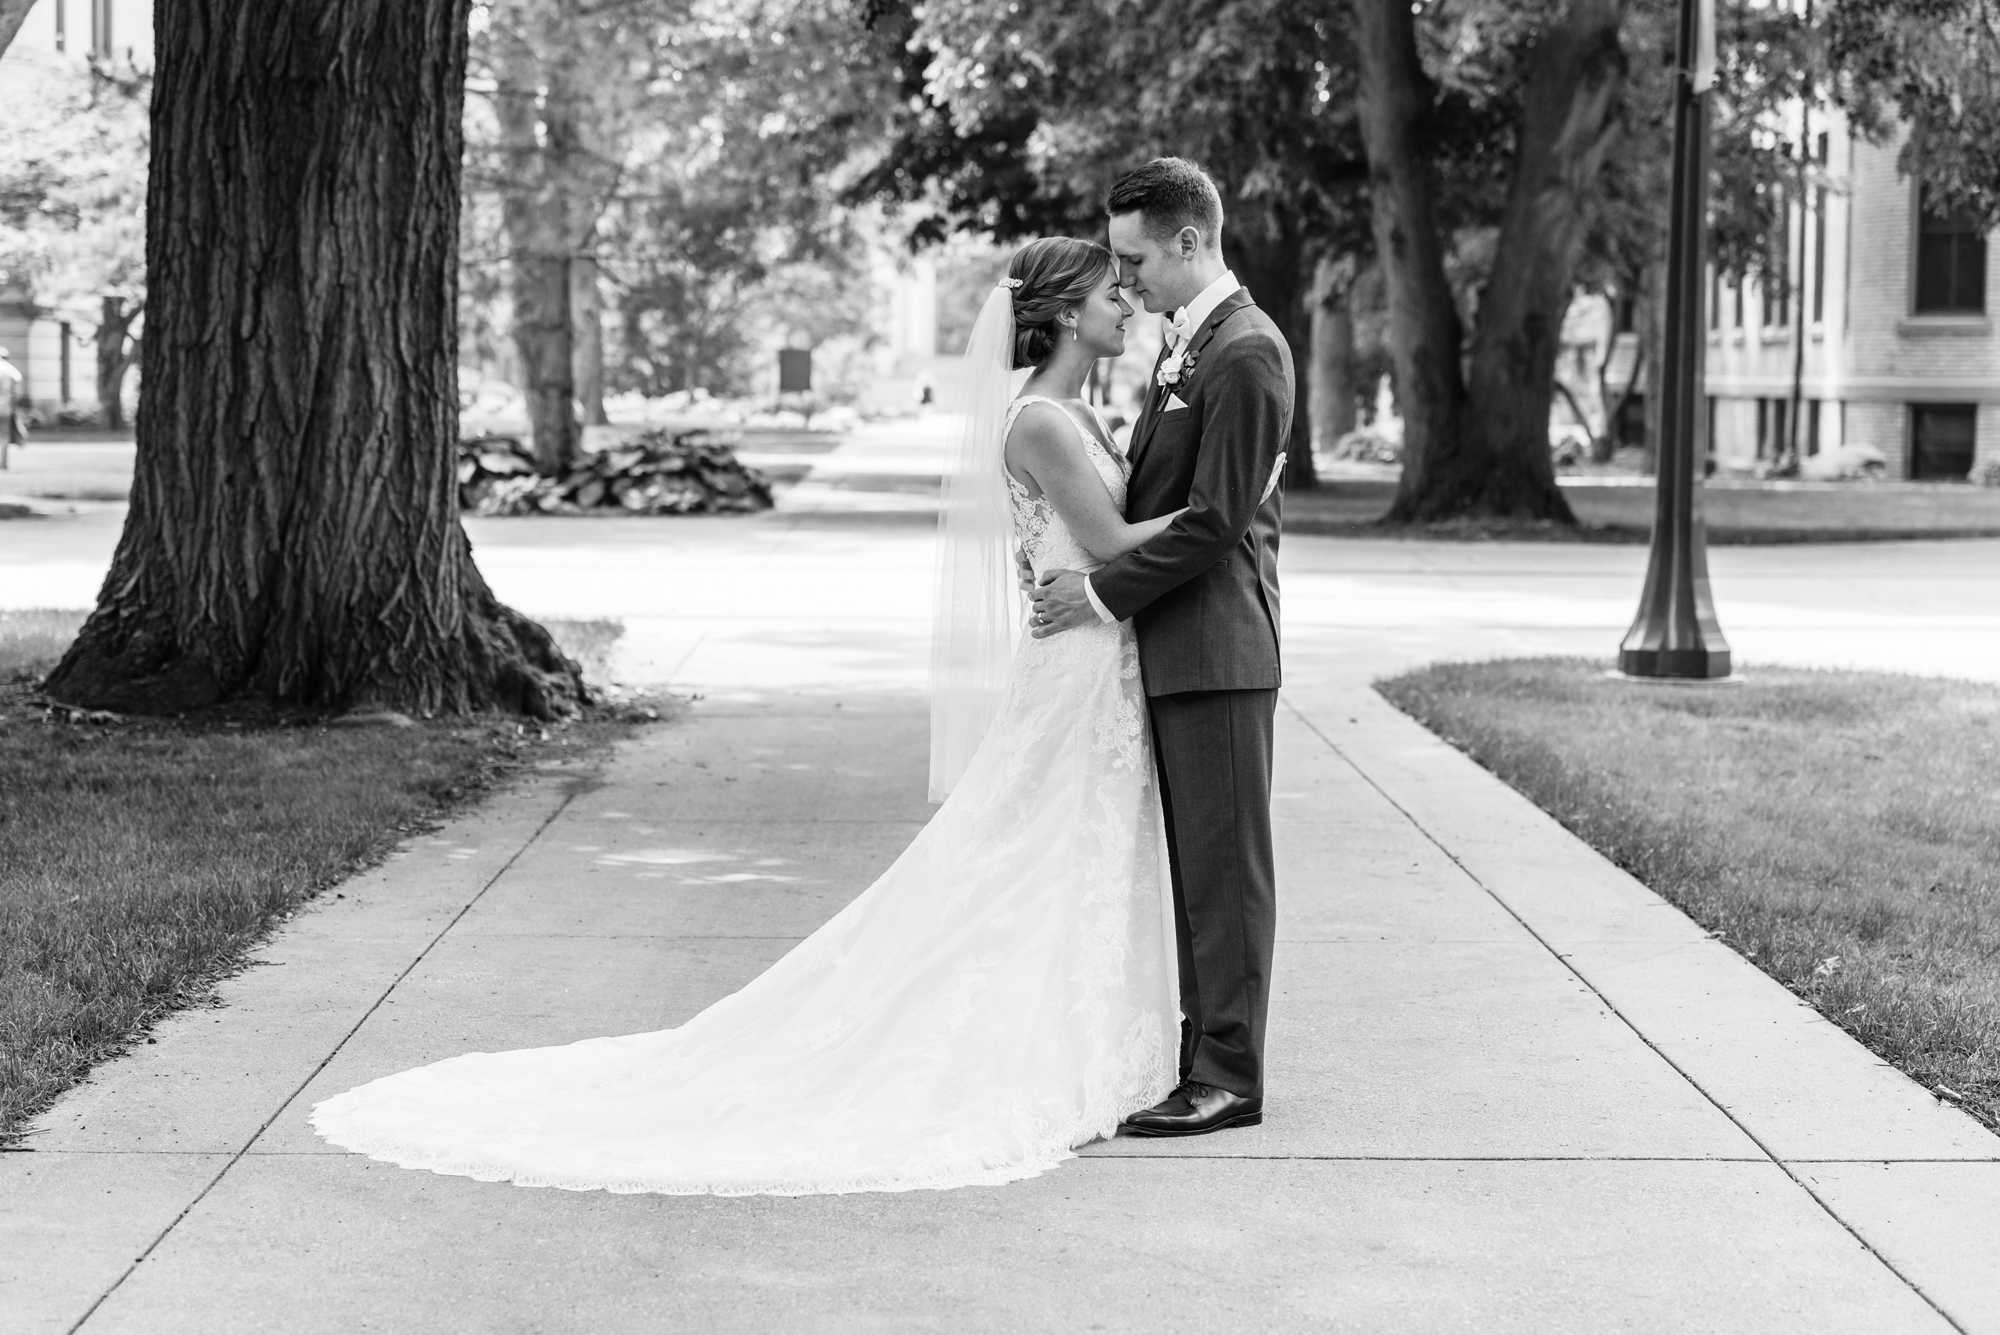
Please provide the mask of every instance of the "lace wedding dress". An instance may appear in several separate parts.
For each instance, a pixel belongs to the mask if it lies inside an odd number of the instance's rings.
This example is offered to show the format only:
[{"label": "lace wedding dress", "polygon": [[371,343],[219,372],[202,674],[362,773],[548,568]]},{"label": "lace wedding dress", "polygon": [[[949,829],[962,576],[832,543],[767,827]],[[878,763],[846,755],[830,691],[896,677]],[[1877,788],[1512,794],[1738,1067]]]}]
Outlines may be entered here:
[{"label": "lace wedding dress", "polygon": [[[584,1040],[567,1046],[465,1055],[375,1081],[316,1105],[311,1123],[331,1143],[402,1166],[521,1184],[620,1192],[786,1194],[887,1191],[1002,1183],[1040,1174],[1171,1090],[1177,1072],[1178,1004],[1168,865],[1132,628],[1122,622],[1020,641],[995,720],[958,784],[914,842],[870,888],[753,982],[673,1030]],[[1009,478],[1015,536],[1039,569],[1095,566],[1050,506]],[[1124,463],[1078,424],[1085,451],[1122,508]]]}]

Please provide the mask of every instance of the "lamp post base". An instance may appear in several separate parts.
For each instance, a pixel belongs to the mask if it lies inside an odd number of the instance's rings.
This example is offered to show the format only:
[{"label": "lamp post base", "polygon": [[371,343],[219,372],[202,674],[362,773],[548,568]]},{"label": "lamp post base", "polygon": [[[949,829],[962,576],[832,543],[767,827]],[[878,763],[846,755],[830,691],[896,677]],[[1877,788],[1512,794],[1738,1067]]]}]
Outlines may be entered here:
[{"label": "lamp post base", "polygon": [[1728,648],[1696,648],[1639,649],[1621,649],[1617,667],[1621,674],[1634,679],[1710,681],[1730,678],[1732,673],[1732,655]]}]

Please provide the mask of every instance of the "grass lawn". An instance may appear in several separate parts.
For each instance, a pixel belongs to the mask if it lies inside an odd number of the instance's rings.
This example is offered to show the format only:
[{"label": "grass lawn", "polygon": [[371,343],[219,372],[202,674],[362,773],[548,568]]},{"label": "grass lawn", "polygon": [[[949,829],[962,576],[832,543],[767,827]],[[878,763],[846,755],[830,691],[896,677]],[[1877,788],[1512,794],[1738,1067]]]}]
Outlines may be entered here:
[{"label": "grass lawn", "polygon": [[[1711,483],[1703,495],[1709,541],[1722,545],[1840,541],[1866,541],[2000,536],[2000,489],[1941,483],[1918,486],[1865,484],[1797,484],[1778,487]],[[1649,540],[1656,495],[1650,486],[1582,484],[1562,488],[1583,530],[1499,521],[1389,528],[1374,525],[1393,499],[1394,482],[1342,479],[1309,492],[1289,492],[1284,501],[1286,531],[1333,536],[1582,541],[1643,544]]]},{"label": "grass lawn", "polygon": [[2000,1130],[2000,687],[1873,673],[1762,669],[1742,684],[1701,687],[1633,684],[1605,677],[1603,664],[1578,660],[1518,660],[1427,668],[1377,685],[1387,698],[1481,763],[1927,1089],[1943,1089],[1985,1123]]},{"label": "grass lawn", "polygon": [[[411,727],[330,728],[306,717],[218,717],[198,721],[138,720],[106,725],[64,723],[28,703],[34,682],[54,664],[82,622],[80,612],[0,613],[0,1145],[95,1063],[119,1051],[161,1015],[203,999],[254,942],[313,895],[386,854],[397,841],[470,800],[523,764],[601,744],[629,726],[606,718],[543,730],[497,718],[443,721]],[[586,668],[601,667],[621,627],[609,622],[548,622],[549,629]]]}]

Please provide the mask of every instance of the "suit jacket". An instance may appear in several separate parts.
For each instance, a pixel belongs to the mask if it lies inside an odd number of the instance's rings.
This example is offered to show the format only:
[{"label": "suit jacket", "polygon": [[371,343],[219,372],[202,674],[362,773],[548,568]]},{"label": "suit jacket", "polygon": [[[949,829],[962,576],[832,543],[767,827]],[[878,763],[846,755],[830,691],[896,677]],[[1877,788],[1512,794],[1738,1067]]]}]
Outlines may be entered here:
[{"label": "suit jacket", "polygon": [[1169,391],[1153,386],[1132,437],[1126,518],[1134,522],[1189,507],[1163,534],[1090,575],[1092,589],[1112,616],[1135,620],[1145,690],[1151,697],[1193,691],[1277,688],[1281,684],[1277,561],[1283,490],[1262,496],[1289,435],[1294,404],[1293,363],[1288,345],[1274,324],[1241,288],[1219,304],[1188,342],[1194,366],[1174,392],[1188,407],[1165,410]]}]

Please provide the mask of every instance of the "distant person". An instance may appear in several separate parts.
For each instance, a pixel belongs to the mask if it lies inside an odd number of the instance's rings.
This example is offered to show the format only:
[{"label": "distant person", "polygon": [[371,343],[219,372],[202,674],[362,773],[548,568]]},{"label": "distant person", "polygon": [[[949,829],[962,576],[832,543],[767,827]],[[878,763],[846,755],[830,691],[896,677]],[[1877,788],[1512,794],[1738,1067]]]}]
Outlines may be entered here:
[{"label": "distant person", "polygon": [[4,444],[0,444],[0,468],[7,467],[9,450],[14,446],[26,444],[26,422],[21,407],[21,391],[26,377],[10,362],[8,348],[0,347],[0,409],[4,409],[6,420],[6,436]]},{"label": "distant person", "polygon": [[936,400],[936,383],[929,371],[921,371],[916,379],[915,394],[919,408],[927,410],[935,406]]}]

